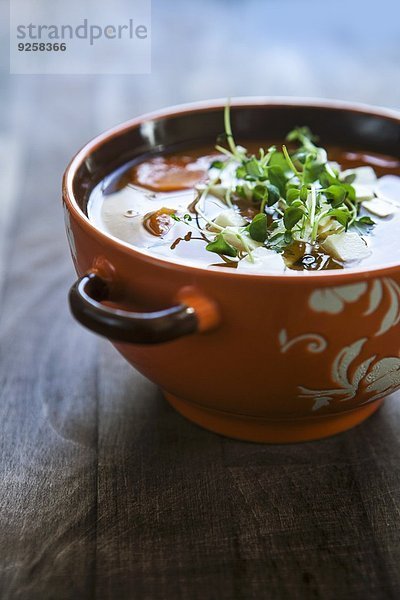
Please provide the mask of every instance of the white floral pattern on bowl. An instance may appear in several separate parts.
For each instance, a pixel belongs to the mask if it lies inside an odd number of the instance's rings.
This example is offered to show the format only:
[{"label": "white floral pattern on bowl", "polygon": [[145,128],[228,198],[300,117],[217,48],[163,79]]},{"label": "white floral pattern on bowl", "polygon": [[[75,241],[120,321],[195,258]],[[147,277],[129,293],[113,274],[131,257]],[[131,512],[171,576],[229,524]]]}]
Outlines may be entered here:
[{"label": "white floral pattern on bowl", "polygon": [[[330,406],[333,401],[342,402],[354,399],[361,390],[367,397],[363,404],[375,401],[395,391],[400,388],[400,356],[385,357],[377,360],[377,355],[373,354],[363,361],[356,361],[369,338],[364,337],[341,349],[337,354],[330,368],[331,377],[334,387],[320,390],[298,385],[299,399],[311,399],[313,411]],[[383,307],[383,315],[378,328],[372,335],[371,339],[382,335],[400,323],[400,285],[391,278],[376,278],[369,283],[363,282],[356,284],[317,289],[310,294],[308,304],[312,311],[326,313],[333,316],[342,313],[348,304],[355,303],[368,292],[368,308],[359,316],[368,317]],[[279,332],[278,341],[281,353],[287,353],[296,343],[307,342],[304,349],[313,353],[324,352],[328,346],[328,342],[321,334],[313,332],[305,333],[289,338],[287,330],[283,329]]]},{"label": "white floral pattern on bowl", "polygon": [[377,400],[386,395],[395,391],[400,388],[400,357],[383,358],[375,362],[376,354],[357,364],[351,376],[350,370],[355,360],[359,355],[368,338],[363,338],[344,348],[337,355],[332,365],[331,372],[332,379],[339,387],[325,390],[315,390],[299,386],[299,398],[308,398],[313,400],[313,412],[325,406],[329,406],[333,400],[341,402],[354,399],[362,386],[365,392],[372,395],[363,404]]},{"label": "white floral pattern on bowl", "polygon": [[329,288],[319,288],[312,292],[309,298],[309,307],[315,312],[324,312],[330,314],[338,314],[344,311],[346,304],[357,302],[368,290],[369,296],[369,305],[367,309],[363,314],[368,316],[377,310],[380,306],[386,294],[389,301],[389,306],[381,322],[379,329],[374,335],[381,335],[400,322],[400,287],[397,282],[389,278],[373,279],[370,285],[364,282],[357,284],[348,285]]},{"label": "white floral pattern on bowl", "polygon": [[321,335],[312,333],[308,333],[297,336],[289,339],[286,329],[282,329],[279,334],[279,339],[280,349],[281,353],[286,353],[291,347],[300,342],[307,342],[306,347],[309,352],[314,353],[319,353],[324,351],[327,347],[327,342]]},{"label": "white floral pattern on bowl", "polygon": [[312,310],[316,312],[325,312],[331,314],[337,314],[343,311],[347,303],[355,303],[368,289],[367,283],[361,282],[363,283],[340,286],[329,288],[316,289],[310,296],[309,301],[309,305]]},{"label": "white floral pattern on bowl", "polygon": [[381,335],[396,325],[400,322],[400,287],[394,279],[386,278],[373,280],[369,293],[369,305],[364,315],[367,316],[376,311],[380,306],[386,292],[389,299],[389,307],[385,313],[380,325],[379,330],[375,333],[375,337]]}]

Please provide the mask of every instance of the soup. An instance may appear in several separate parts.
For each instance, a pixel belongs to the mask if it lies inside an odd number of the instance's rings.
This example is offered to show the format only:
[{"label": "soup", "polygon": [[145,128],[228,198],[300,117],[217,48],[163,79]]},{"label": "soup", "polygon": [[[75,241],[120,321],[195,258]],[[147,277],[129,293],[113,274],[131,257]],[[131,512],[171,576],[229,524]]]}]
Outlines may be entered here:
[{"label": "soup", "polygon": [[333,148],[320,148],[308,128],[298,128],[288,135],[288,147],[279,143],[251,142],[238,146],[234,143],[227,111],[225,115],[226,146],[200,147],[189,151],[148,158],[139,163],[128,163],[107,177],[93,190],[88,203],[88,218],[101,230],[133,246],[145,249],[154,255],[190,264],[236,269],[240,272],[269,273],[291,270],[308,271],[364,266],[380,266],[400,260],[400,161],[391,157]]}]

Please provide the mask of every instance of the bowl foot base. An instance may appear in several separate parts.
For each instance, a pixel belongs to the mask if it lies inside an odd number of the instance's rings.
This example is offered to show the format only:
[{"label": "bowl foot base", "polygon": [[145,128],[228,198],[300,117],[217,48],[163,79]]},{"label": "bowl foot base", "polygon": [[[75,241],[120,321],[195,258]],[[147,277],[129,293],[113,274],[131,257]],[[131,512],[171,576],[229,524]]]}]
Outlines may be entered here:
[{"label": "bowl foot base", "polygon": [[225,436],[242,440],[263,443],[289,443],[315,440],[331,436],[349,429],[359,424],[375,412],[383,404],[383,399],[350,411],[339,414],[297,419],[298,420],[280,419],[269,420],[257,418],[204,408],[196,404],[191,403],[164,392],[166,399],[178,412],[191,421],[204,428]]}]

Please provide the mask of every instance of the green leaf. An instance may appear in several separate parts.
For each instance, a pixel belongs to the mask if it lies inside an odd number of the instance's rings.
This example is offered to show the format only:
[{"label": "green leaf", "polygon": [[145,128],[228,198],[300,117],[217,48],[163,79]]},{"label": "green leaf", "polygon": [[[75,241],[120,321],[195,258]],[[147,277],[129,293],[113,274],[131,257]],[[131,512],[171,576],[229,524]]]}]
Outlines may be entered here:
[{"label": "green leaf", "polygon": [[293,237],[291,231],[285,231],[284,234],[284,241],[286,245],[287,245],[293,242]]},{"label": "green leaf", "polygon": [[300,190],[297,188],[289,188],[286,193],[286,200],[288,204],[290,204],[299,198],[300,194]]},{"label": "green leaf", "polygon": [[351,185],[355,180],[356,179],[356,175],[355,173],[351,173],[347,175],[343,178],[344,183],[349,184]]},{"label": "green leaf", "polygon": [[253,200],[257,202],[261,202],[266,199],[268,198],[268,190],[266,186],[264,185],[256,185],[253,190]]},{"label": "green leaf", "polygon": [[343,186],[339,185],[332,185],[324,190],[325,195],[330,202],[333,208],[340,206],[344,201],[347,195],[347,191]]},{"label": "green leaf", "polygon": [[323,171],[322,171],[319,177],[319,181],[322,187],[325,188],[329,187],[331,185],[341,185],[341,183],[338,178],[334,177],[329,173],[325,170]]},{"label": "green leaf", "polygon": [[336,209],[331,209],[327,214],[327,216],[331,216],[337,220],[346,230],[349,222],[351,218],[351,215],[348,210]]},{"label": "green leaf", "polygon": [[245,200],[251,200],[253,196],[253,189],[250,185],[245,182],[245,183],[237,185],[235,189],[235,193]]},{"label": "green leaf", "polygon": [[[277,252],[282,252],[291,240],[291,236],[289,232],[281,232],[274,235],[265,241],[265,246],[268,248],[273,250]],[[290,235],[290,241],[286,241],[287,240],[286,235]]]},{"label": "green leaf", "polygon": [[248,228],[249,233],[252,239],[258,242],[264,242],[267,237],[267,215],[259,213],[253,219]]},{"label": "green leaf", "polygon": [[346,190],[347,194],[347,197],[350,201],[355,202],[356,198],[356,194],[355,190],[353,186],[349,184],[342,184],[342,187]]},{"label": "green leaf", "polygon": [[225,163],[223,161],[219,160],[216,160],[212,162],[209,168],[223,169]]},{"label": "green leaf", "polygon": [[244,166],[242,165],[236,169],[236,177],[239,179],[243,179],[246,175],[246,170]]},{"label": "green leaf", "polygon": [[247,197],[246,194],[244,190],[244,186],[242,185],[237,185],[235,189],[235,193],[240,197],[244,199],[248,198]]},{"label": "green leaf", "polygon": [[307,185],[303,185],[301,188],[300,193],[300,199],[305,203],[308,197],[309,189]]},{"label": "green leaf", "polygon": [[303,179],[304,183],[312,183],[316,181],[324,171],[327,157],[324,149],[317,148],[316,153],[309,153],[305,161],[303,171]]},{"label": "green leaf", "polygon": [[238,253],[237,249],[232,246],[226,242],[224,238],[222,233],[217,235],[214,241],[207,244],[206,246],[206,250],[222,255],[224,255],[232,257],[236,257]]},{"label": "green leaf", "polygon": [[278,202],[280,198],[280,191],[277,186],[271,183],[267,183],[266,186],[268,193],[268,198],[267,202],[268,206],[272,206]]},{"label": "green leaf", "polygon": [[369,233],[376,223],[371,218],[367,216],[364,216],[357,219],[352,223],[351,228],[355,230],[359,235],[363,235]]},{"label": "green leaf", "polygon": [[279,167],[284,173],[288,171],[288,166],[285,158],[282,152],[278,151],[275,151],[272,155],[269,161],[268,165],[272,167],[273,166]]},{"label": "green leaf", "polygon": [[282,168],[278,166],[268,166],[267,170],[269,178],[271,184],[278,188],[281,197],[285,198],[286,187],[286,183],[287,179],[285,174]]},{"label": "green leaf", "polygon": [[304,212],[304,206],[303,202],[299,199],[297,199],[293,201],[291,206],[294,207],[301,207],[301,208]]},{"label": "green leaf", "polygon": [[263,176],[264,172],[260,165],[258,160],[254,157],[252,157],[244,163],[244,167],[247,175],[254,178],[258,178],[261,176]]},{"label": "green leaf", "polygon": [[296,205],[295,207],[289,206],[285,212],[283,217],[284,225],[287,230],[291,231],[294,226],[300,221],[304,214],[304,209]]}]

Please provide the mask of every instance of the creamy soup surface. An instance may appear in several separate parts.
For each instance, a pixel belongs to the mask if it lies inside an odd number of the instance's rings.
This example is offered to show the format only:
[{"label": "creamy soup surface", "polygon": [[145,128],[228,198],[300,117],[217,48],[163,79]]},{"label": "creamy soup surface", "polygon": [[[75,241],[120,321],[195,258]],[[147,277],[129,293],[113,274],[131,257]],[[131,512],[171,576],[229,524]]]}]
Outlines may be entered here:
[{"label": "creamy soup surface", "polygon": [[[381,155],[341,150],[333,147],[327,148],[329,160],[340,165],[342,171],[370,166],[376,175],[376,180],[368,180],[365,187],[375,195],[373,206],[366,201],[360,208],[359,216],[367,215],[373,219],[374,226],[360,234],[366,249],[362,255],[346,256],[346,261],[335,251],[331,252],[321,244],[304,242],[300,239],[294,240],[284,248],[276,252],[268,251],[260,243],[254,242],[254,258],[251,262],[234,242],[226,238],[234,246],[239,248],[236,256],[224,256],[206,249],[211,240],[209,234],[216,235],[212,222],[220,222],[229,211],[230,224],[237,217],[242,229],[251,222],[259,210],[259,206],[242,198],[233,198],[228,208],[225,198],[221,200],[217,194],[204,194],[205,183],[210,179],[210,165],[225,158],[212,147],[203,147],[190,151],[149,158],[138,164],[129,163],[107,177],[92,191],[87,208],[88,217],[97,228],[133,246],[148,250],[155,256],[178,260],[183,263],[234,269],[250,272],[281,272],[293,270],[304,271],[326,269],[338,269],[357,266],[374,267],[400,261],[400,162],[396,159]],[[268,147],[264,142],[243,144],[250,153],[256,153],[260,147]],[[196,208],[196,199],[201,205],[200,215]],[[362,182],[358,187],[364,194]],[[371,169],[364,172],[371,175]],[[367,208],[372,206],[371,213]]]}]

